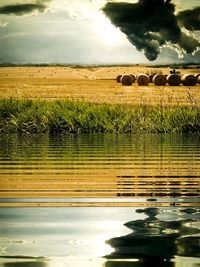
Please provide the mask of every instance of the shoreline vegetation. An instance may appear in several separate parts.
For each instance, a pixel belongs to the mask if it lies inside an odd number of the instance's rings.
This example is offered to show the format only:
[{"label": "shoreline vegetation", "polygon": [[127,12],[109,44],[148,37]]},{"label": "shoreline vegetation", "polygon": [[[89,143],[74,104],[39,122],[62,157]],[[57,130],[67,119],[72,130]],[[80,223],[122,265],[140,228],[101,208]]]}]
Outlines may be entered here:
[{"label": "shoreline vegetation", "polygon": [[11,133],[25,134],[46,133],[50,134],[63,133],[151,133],[200,133],[200,110],[198,106],[194,105],[189,106],[179,105],[174,106],[152,105],[144,104],[138,105],[95,103],[83,101],[61,100],[49,101],[24,99],[6,98],[0,100],[0,134]]}]

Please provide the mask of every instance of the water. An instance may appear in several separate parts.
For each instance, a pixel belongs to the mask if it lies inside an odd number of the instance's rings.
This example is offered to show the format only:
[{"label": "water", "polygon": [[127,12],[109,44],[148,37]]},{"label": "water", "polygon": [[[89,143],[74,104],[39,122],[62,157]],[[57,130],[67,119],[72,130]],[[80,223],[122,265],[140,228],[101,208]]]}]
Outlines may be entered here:
[{"label": "water", "polygon": [[71,135],[56,137],[41,136],[27,137],[10,135],[0,137],[0,250],[0,267],[18,266],[31,267],[51,267],[78,266],[89,267],[174,266],[195,267],[200,266],[200,236],[199,182],[200,178],[200,136],[160,135]]},{"label": "water", "polygon": [[[51,208],[37,207],[26,208],[13,207],[9,208],[1,208],[1,220],[0,233],[1,237],[0,256],[0,267],[14,266],[35,267],[66,267],[82,266],[85,267],[97,267],[162,266],[177,266],[196,267],[200,265],[199,244],[200,222],[199,223],[200,209],[194,208],[177,208],[173,207],[159,208],[149,208],[101,207],[91,207]],[[147,265],[151,263],[152,261],[153,265]]]}]

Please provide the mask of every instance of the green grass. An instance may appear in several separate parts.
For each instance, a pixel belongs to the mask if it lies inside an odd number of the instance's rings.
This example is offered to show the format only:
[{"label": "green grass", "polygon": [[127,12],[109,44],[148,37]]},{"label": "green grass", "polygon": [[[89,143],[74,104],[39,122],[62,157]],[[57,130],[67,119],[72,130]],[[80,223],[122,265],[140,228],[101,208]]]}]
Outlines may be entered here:
[{"label": "green grass", "polygon": [[158,106],[142,105],[138,106],[113,104],[98,104],[86,102],[80,102],[63,100],[57,101],[27,100],[5,99],[0,99],[0,133],[17,133],[21,134],[44,133],[61,133],[65,132],[70,133],[137,133],[141,132],[148,133],[170,133],[174,132],[179,133],[200,132],[200,109],[195,106]]}]

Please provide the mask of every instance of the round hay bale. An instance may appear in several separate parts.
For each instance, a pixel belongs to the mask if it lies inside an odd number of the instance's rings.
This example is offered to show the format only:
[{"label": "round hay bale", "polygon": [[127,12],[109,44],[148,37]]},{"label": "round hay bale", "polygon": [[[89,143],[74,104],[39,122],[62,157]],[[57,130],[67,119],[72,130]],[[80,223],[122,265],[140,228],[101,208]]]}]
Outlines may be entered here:
[{"label": "round hay bale", "polygon": [[182,76],[181,79],[183,85],[186,86],[193,86],[197,83],[197,79],[194,75],[190,74],[186,74]]},{"label": "round hay bale", "polygon": [[122,75],[118,75],[116,78],[116,82],[119,83],[121,82],[121,79]]},{"label": "round hay bale", "polygon": [[137,81],[138,85],[148,85],[150,81],[149,77],[145,74],[140,74],[139,76],[138,74]]},{"label": "round hay bale", "polygon": [[153,78],[155,75],[156,74],[152,74],[148,75],[150,82],[151,84],[153,82]]},{"label": "round hay bale", "polygon": [[171,74],[167,76],[167,81],[170,86],[179,86],[181,83],[181,79],[180,75],[176,74]]},{"label": "round hay bale", "polygon": [[166,75],[158,74],[154,76],[153,79],[153,83],[158,86],[164,86],[167,82],[167,80],[165,76]]},{"label": "round hay bale", "polygon": [[197,79],[197,81],[200,76],[200,73],[196,74],[195,76]]},{"label": "round hay bale", "polygon": [[136,76],[132,74],[131,75],[133,79],[133,84],[136,80]]},{"label": "round hay bale", "polygon": [[130,75],[126,74],[121,77],[121,81],[122,85],[129,86],[133,84],[133,77]]}]

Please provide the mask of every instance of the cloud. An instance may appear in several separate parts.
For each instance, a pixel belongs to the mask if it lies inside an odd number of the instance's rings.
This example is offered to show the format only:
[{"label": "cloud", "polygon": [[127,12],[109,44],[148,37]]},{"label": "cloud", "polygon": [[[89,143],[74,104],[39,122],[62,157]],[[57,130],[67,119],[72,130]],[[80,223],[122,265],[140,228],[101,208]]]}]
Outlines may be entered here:
[{"label": "cloud", "polygon": [[6,27],[7,26],[9,22],[7,20],[1,19],[0,20],[0,27]]},{"label": "cloud", "polygon": [[23,3],[19,4],[5,5],[0,7],[0,14],[8,15],[12,15],[21,16],[27,14],[32,13],[36,11],[36,12],[41,13],[45,11],[48,7],[48,2],[52,0],[47,0],[41,1],[39,0],[34,3]]},{"label": "cloud", "polygon": [[200,7],[198,7],[191,10],[186,10],[179,13],[177,17],[178,21],[179,22],[181,26],[185,27],[187,30],[191,31],[200,30]]},{"label": "cloud", "polygon": [[[187,10],[175,15],[175,5],[169,1],[155,0],[144,0],[137,3],[117,2],[108,2],[102,9],[106,16],[111,20],[112,24],[119,28],[122,32],[126,34],[129,41],[135,46],[137,50],[143,52],[147,58],[151,61],[155,60],[158,56],[162,47],[166,46],[176,50],[180,54],[194,54],[200,47],[199,41],[195,38],[191,32],[186,32],[182,30],[182,26],[189,30],[193,29],[195,30],[199,27],[198,25],[199,18],[197,14],[199,9],[191,10]],[[195,18],[192,16],[193,12],[197,15]]]}]

